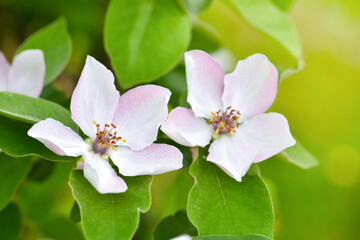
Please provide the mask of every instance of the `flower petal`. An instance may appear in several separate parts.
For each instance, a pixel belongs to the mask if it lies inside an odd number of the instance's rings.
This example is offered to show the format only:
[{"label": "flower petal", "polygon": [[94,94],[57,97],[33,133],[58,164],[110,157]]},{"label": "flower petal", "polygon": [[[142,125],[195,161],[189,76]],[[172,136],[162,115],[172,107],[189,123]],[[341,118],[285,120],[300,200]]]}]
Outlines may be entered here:
[{"label": "flower petal", "polygon": [[97,129],[93,122],[96,121],[103,129],[105,123],[110,124],[117,106],[120,95],[116,89],[114,83],[114,77],[111,71],[91,56],[88,56],[83,70],[77,85],[73,93],[71,101],[71,108],[72,118],[87,136],[93,139],[96,135]]},{"label": "flower petal", "polygon": [[60,122],[50,118],[39,122],[33,125],[28,131],[28,135],[40,141],[47,147],[58,155],[77,156],[81,155],[85,151],[89,148],[88,144],[84,142],[82,138],[70,128],[65,126]]},{"label": "flower petal", "polygon": [[39,97],[43,87],[45,74],[45,63],[43,51],[36,49],[33,50],[26,50],[16,55],[10,68],[9,77],[9,84],[7,90],[13,92],[22,94],[33,97]]},{"label": "flower petal", "polygon": [[192,240],[192,237],[191,236],[187,234],[184,234],[170,239],[171,240]]},{"label": "flower petal", "polygon": [[265,112],[272,104],[275,98],[277,91],[278,77],[278,73],[276,68],[268,59],[265,55],[259,54],[255,54],[243,60],[239,61],[235,69],[232,73],[225,75],[225,87],[222,99],[225,107],[231,106],[234,109],[238,110],[241,114],[240,121],[244,121],[254,116]]},{"label": "flower petal", "polygon": [[164,144],[152,144],[141,151],[134,151],[127,147],[119,147],[117,151],[109,151],[109,155],[114,163],[119,169],[120,173],[125,176],[152,175],[160,174],[182,168],[182,162],[183,156],[181,152],[175,147],[170,145]]},{"label": "flower petal", "polygon": [[293,145],[296,143],[290,132],[288,122],[286,118],[282,115],[278,113],[266,113],[254,117],[239,126],[237,130],[237,137],[239,137],[257,149],[257,153],[254,162],[259,162],[269,158],[272,156]]},{"label": "flower petal", "polygon": [[198,146],[204,147],[209,144],[213,130],[211,126],[202,118],[197,118],[192,110],[182,107],[178,107],[171,111],[167,120],[162,124],[161,129],[164,133],[168,135],[171,139],[180,144],[191,147]]},{"label": "flower petal", "polygon": [[185,53],[186,77],[187,77],[188,95],[187,100],[195,114],[198,117],[210,118],[210,113],[223,108],[221,99],[224,88],[224,72],[220,65],[208,54],[199,50],[194,50]]},{"label": "flower petal", "polygon": [[6,58],[2,52],[0,50],[0,91],[6,91],[8,87],[9,76],[10,66]]},{"label": "flower petal", "polygon": [[215,164],[225,171],[228,175],[232,177],[236,180],[240,182],[242,177],[244,176],[253,162],[256,154],[256,149],[242,140],[233,136],[229,137],[224,135],[212,143],[209,149],[209,154],[207,160]]},{"label": "flower petal", "polygon": [[143,85],[128,91],[120,97],[118,106],[115,113],[113,121],[117,126],[118,135],[127,140],[124,144],[134,150],[141,150],[148,146],[156,140],[158,129],[162,123],[166,120],[168,113],[167,104],[169,100],[171,93],[168,89],[159,86],[151,85]]},{"label": "flower petal", "polygon": [[118,176],[115,171],[111,166],[106,160],[102,159],[100,155],[89,152],[85,152],[83,155],[84,161],[84,167],[83,169],[85,178],[91,183],[98,192],[102,194],[111,193],[119,193],[127,191],[127,186],[123,179]]}]

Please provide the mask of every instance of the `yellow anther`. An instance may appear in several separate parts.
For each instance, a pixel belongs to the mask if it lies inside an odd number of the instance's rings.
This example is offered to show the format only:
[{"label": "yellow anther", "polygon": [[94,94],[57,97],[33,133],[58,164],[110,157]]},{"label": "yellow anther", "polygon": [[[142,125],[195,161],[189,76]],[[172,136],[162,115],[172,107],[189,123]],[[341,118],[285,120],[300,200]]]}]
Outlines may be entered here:
[{"label": "yellow anther", "polygon": [[117,127],[113,123],[109,124],[104,124],[104,126],[103,130],[100,130],[100,125],[99,123],[98,125],[96,121],[93,121],[97,128],[96,138],[93,144],[93,148],[96,153],[100,153],[101,155],[105,154],[105,153],[109,147],[113,148],[116,152],[117,151],[116,144],[120,139],[122,142],[126,142],[126,140],[121,138],[122,137],[117,137],[117,131],[113,130]]},{"label": "yellow anther", "polygon": [[235,127],[236,129],[239,125],[238,121],[240,117],[240,113],[234,109],[230,106],[223,111],[221,109],[215,112],[210,112],[211,120],[210,118],[209,122],[213,127],[215,131],[215,134],[222,134],[235,133]]}]

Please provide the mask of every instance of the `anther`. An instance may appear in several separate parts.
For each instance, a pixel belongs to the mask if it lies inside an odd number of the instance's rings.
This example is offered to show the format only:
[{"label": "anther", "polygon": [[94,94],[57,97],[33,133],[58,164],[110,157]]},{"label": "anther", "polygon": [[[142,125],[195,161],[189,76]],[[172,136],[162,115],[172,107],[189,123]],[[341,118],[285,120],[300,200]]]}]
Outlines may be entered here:
[{"label": "anther", "polygon": [[215,112],[216,113],[212,112],[210,114],[211,118],[208,122],[213,126],[215,133],[216,134],[223,134],[234,133],[236,132],[235,127],[236,129],[239,125],[238,120],[240,117],[240,112],[234,109],[230,106],[223,111],[219,110]]},{"label": "anther", "polygon": [[117,131],[112,132],[114,131],[112,130],[116,128],[116,125],[112,123],[110,124],[104,124],[104,127],[102,131],[100,129],[100,124],[99,124],[95,121],[93,121],[93,123],[97,128],[96,138],[95,139],[93,144],[93,148],[94,152],[102,154],[105,154],[108,148],[110,147],[117,151],[116,145],[119,140],[123,142],[127,141],[117,136]]}]

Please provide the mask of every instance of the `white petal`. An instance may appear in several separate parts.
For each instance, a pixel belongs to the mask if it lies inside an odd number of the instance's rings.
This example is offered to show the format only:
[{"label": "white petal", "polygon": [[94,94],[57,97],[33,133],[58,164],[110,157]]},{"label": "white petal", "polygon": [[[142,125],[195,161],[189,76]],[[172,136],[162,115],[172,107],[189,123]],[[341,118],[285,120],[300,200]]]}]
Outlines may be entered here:
[{"label": "white petal", "polygon": [[0,50],[0,91],[6,91],[8,87],[9,76],[10,66],[6,58],[2,52]]},{"label": "white petal", "polygon": [[191,147],[198,146],[204,147],[209,144],[213,130],[211,126],[203,118],[199,118],[195,116],[192,110],[182,107],[178,107],[171,111],[167,120],[162,124],[161,129],[164,133],[168,135],[171,139],[180,144]]},{"label": "white petal", "polygon": [[40,50],[34,49],[36,50],[26,50],[16,55],[10,68],[9,76],[9,80],[8,91],[9,91],[26,95],[33,97],[39,97],[43,87],[45,74],[45,62],[43,52]]},{"label": "white petal", "polygon": [[148,146],[156,140],[159,127],[166,120],[168,113],[167,104],[169,100],[171,93],[168,89],[159,86],[151,85],[143,85],[128,91],[120,97],[119,104],[114,116],[113,123],[117,125],[118,136],[120,136],[127,141],[123,144],[135,150],[141,150]]},{"label": "white petal", "polygon": [[91,56],[88,56],[83,70],[77,85],[73,93],[71,101],[71,108],[72,118],[87,136],[93,139],[97,131],[96,127],[93,123],[94,120],[103,128],[105,124],[110,124],[117,106],[120,95],[116,89],[114,83],[114,77],[111,71]]},{"label": "white petal", "polygon": [[237,130],[237,136],[241,138],[245,141],[253,146],[257,149],[257,154],[254,162],[259,162],[269,158],[274,155],[279,153],[288,147],[293,146],[296,142],[292,136],[289,127],[287,119],[282,115],[278,113],[266,113],[254,117],[239,126]]},{"label": "white petal", "polygon": [[221,97],[222,98],[224,87],[224,72],[220,65],[209,55],[202,51],[194,50],[185,53],[186,74],[188,90],[188,96],[187,100],[191,106],[196,116],[199,117],[210,118],[210,113],[223,108]]},{"label": "white petal", "polygon": [[183,235],[178,236],[174,238],[169,239],[171,240],[192,240],[192,237],[191,236],[187,234],[183,234]]},{"label": "white petal", "polygon": [[85,178],[91,183],[98,192],[102,194],[111,193],[119,193],[127,191],[127,186],[123,179],[118,176],[115,171],[111,166],[106,160],[102,159],[100,155],[89,152],[85,152],[83,155],[84,161],[84,167],[83,169]]},{"label": "white petal", "polygon": [[224,107],[232,106],[232,108],[238,110],[241,114],[240,121],[244,121],[254,116],[265,112],[272,104],[276,96],[278,80],[278,73],[276,68],[268,59],[265,55],[259,54],[255,54],[243,60],[239,61],[233,73],[225,75],[225,87],[222,99],[223,99]]},{"label": "white petal", "polygon": [[109,155],[114,163],[119,169],[120,173],[125,176],[152,175],[160,174],[182,168],[182,163],[183,157],[182,153],[175,147],[170,145],[164,144],[152,144],[145,149],[138,151],[134,151],[127,147],[119,147],[117,151],[109,151]]},{"label": "white petal", "polygon": [[40,141],[47,147],[58,155],[77,156],[81,155],[85,151],[90,148],[89,144],[85,143],[81,137],[70,128],[64,125],[60,122],[50,118],[39,122],[33,125],[28,131],[28,135]]},{"label": "white petal", "polygon": [[207,160],[214,163],[224,170],[228,175],[232,177],[236,180],[240,182],[242,177],[244,176],[253,162],[256,154],[256,149],[250,145],[240,139],[233,136],[231,137],[223,135],[212,143],[209,149],[209,154]]}]

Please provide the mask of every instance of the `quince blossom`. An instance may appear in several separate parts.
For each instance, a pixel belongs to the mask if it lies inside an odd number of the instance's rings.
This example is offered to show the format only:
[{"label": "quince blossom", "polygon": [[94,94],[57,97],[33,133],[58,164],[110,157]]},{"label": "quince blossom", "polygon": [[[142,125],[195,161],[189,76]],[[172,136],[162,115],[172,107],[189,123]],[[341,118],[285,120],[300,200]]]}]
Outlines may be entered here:
[{"label": "quince blossom", "polygon": [[202,51],[194,50],[185,53],[185,59],[188,94],[187,100],[193,109],[178,107],[173,110],[160,129],[179,144],[192,147],[197,146],[204,147],[211,143],[207,160],[214,163],[222,169],[229,175],[238,181],[245,175],[252,163],[262,161],[295,144],[295,141],[291,135],[286,117],[278,113],[264,113],[272,104],[276,96],[278,83],[278,72],[274,65],[263,54],[255,54],[238,62],[234,71],[226,75],[220,65],[209,55]]},{"label": "quince blossom", "polygon": [[176,148],[166,144],[153,144],[157,137],[158,128],[166,120],[168,112],[167,106],[171,93],[168,89],[153,85],[144,85],[128,91],[121,97],[114,84],[114,76],[107,68],[93,58],[88,56],[80,78],[71,98],[71,111],[73,120],[89,138],[85,141],[75,132],[58,121],[49,118],[36,124],[28,131],[28,135],[37,139],[58,155],[76,156],[83,155],[83,174],[99,193],[119,193],[127,190],[127,186],[123,179],[118,176],[108,161],[110,156],[112,161],[118,168],[120,173],[125,176],[154,175],[182,168],[182,153]]},{"label": "quince blossom", "polygon": [[6,58],[2,52],[0,52],[0,91],[5,91],[18,93],[32,97],[39,97],[43,87],[45,72],[45,66],[44,55],[42,51],[37,49],[32,49],[23,51],[14,57],[12,65],[7,62]]}]

